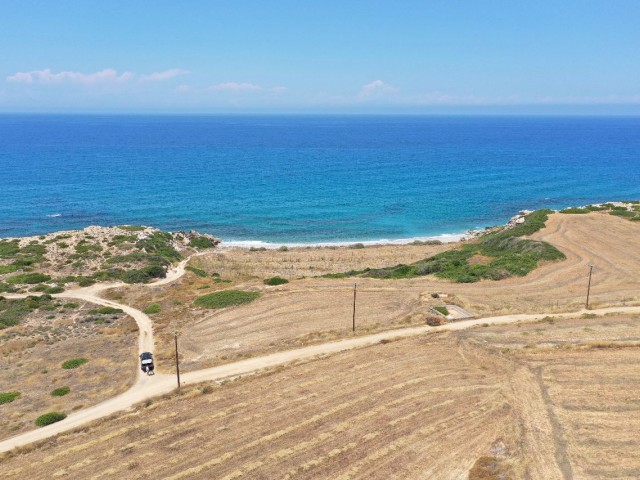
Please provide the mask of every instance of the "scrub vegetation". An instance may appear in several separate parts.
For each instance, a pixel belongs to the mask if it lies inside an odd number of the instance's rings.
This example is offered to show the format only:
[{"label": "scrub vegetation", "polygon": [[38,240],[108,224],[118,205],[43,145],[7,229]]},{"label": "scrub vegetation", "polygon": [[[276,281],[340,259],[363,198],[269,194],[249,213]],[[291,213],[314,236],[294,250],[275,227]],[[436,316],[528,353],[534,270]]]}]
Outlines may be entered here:
[{"label": "scrub vegetation", "polygon": [[260,296],[260,292],[254,291],[226,290],[212,293],[199,297],[194,301],[194,305],[205,308],[216,309],[239,305],[249,303],[256,299]]},{"label": "scrub vegetation", "polygon": [[524,217],[524,222],[509,228],[505,227],[501,229],[483,236],[476,242],[462,245],[459,249],[446,251],[410,264],[400,264],[393,267],[389,267],[324,275],[328,278],[344,278],[350,276],[362,276],[386,279],[412,278],[432,274],[438,277],[460,283],[472,283],[483,279],[498,280],[514,276],[523,276],[537,267],[540,262],[561,260],[565,258],[564,254],[546,242],[521,238],[532,234],[543,228],[551,210],[539,210]]}]

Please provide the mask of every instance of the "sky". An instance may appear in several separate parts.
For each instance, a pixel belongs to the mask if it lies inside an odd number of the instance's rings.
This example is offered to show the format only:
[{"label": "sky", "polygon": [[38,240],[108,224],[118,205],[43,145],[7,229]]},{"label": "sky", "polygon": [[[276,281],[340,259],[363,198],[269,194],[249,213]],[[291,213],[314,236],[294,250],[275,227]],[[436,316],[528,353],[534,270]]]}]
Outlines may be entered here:
[{"label": "sky", "polygon": [[640,0],[419,0],[226,0],[190,1],[2,0],[0,7],[0,112],[83,113],[310,113],[489,114],[640,114]]}]

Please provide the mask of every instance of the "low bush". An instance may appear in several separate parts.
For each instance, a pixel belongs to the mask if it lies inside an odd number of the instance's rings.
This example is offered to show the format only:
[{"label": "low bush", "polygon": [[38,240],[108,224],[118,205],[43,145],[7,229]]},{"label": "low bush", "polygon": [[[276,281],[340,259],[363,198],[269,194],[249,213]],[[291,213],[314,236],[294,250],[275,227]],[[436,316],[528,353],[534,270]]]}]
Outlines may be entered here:
[{"label": "low bush", "polygon": [[260,292],[252,291],[225,290],[223,291],[215,292],[199,297],[194,301],[194,305],[205,308],[216,309],[239,305],[248,303],[256,299],[260,296]]},{"label": "low bush", "polygon": [[350,247],[348,248],[355,249],[364,249],[365,247],[366,246],[362,243],[356,243],[348,246]]},{"label": "low bush", "polygon": [[42,415],[37,418],[35,422],[37,426],[42,427],[58,422],[66,418],[66,414],[59,412],[49,412]]},{"label": "low bush", "polygon": [[56,294],[64,292],[64,288],[60,286],[55,286],[53,287],[47,287],[44,291],[45,293],[50,294]]},{"label": "low bush", "polygon": [[213,248],[215,245],[214,241],[207,237],[202,236],[198,236],[190,239],[189,246],[194,248],[203,249]]},{"label": "low bush", "polygon": [[107,315],[118,314],[123,313],[123,310],[121,309],[108,306],[104,306],[100,308],[92,310],[88,313],[93,314],[98,314]]},{"label": "low bush", "polygon": [[208,276],[206,272],[207,271],[202,270],[202,269],[190,266],[187,266],[185,269],[191,272],[200,277],[204,278]]},{"label": "low bush", "polygon": [[282,278],[278,276],[275,276],[264,280],[264,284],[272,286],[280,285],[285,284],[290,282],[286,279]]},{"label": "low bush", "polygon": [[0,405],[13,402],[15,400],[21,396],[21,392],[15,391],[12,391],[8,392],[0,392]]},{"label": "low bush", "polygon": [[158,304],[151,304],[142,311],[147,315],[160,313],[162,307]]},{"label": "low bush", "polygon": [[19,244],[19,240],[0,240],[0,258],[4,258],[11,257],[15,255],[20,252]]},{"label": "low bush", "polygon": [[76,358],[70,359],[62,363],[62,368],[65,369],[75,369],[88,362],[88,358],[79,357],[81,358]]},{"label": "low bush", "polygon": [[26,273],[22,274],[13,276],[6,279],[6,282],[10,284],[36,284],[46,282],[52,279],[49,275],[38,273]]},{"label": "low bush", "polygon": [[560,210],[560,213],[565,214],[586,214],[593,210],[591,210],[587,208],[583,208],[571,207],[572,208],[567,208],[563,210]]},{"label": "low bush", "polygon": [[14,273],[21,268],[14,264],[10,264],[12,265],[0,265],[0,276],[1,274]]},{"label": "low bush", "polygon": [[63,396],[67,395],[70,391],[70,387],[66,386],[62,387],[60,387],[53,390],[51,393],[52,396]]}]

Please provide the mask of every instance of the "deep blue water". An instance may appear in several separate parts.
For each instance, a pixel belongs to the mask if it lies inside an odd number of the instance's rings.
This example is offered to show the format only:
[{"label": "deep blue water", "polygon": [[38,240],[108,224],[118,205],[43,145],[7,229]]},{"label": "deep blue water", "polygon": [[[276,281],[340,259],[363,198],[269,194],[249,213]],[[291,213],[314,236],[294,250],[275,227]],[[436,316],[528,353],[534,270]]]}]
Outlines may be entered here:
[{"label": "deep blue water", "polygon": [[214,234],[226,240],[258,240],[274,242],[321,242],[411,238],[451,233],[502,223],[521,209],[554,208],[612,200],[640,198],[640,117],[489,117],[381,116],[112,116],[0,115],[0,236],[24,236],[93,225],[145,224],[171,230],[195,229]]}]

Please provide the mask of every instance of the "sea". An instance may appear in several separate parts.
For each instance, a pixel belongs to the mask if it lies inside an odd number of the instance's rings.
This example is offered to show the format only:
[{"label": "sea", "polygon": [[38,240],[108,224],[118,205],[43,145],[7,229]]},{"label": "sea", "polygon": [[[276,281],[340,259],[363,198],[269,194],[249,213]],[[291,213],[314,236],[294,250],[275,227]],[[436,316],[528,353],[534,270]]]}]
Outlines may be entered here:
[{"label": "sea", "polygon": [[213,115],[4,115],[0,115],[0,237],[28,236],[95,225],[143,224],[174,231],[191,229],[213,234],[229,245],[255,245],[410,242],[414,239],[454,238],[468,230],[504,223],[522,209],[561,208],[615,200],[640,199],[640,117],[485,116]]}]

